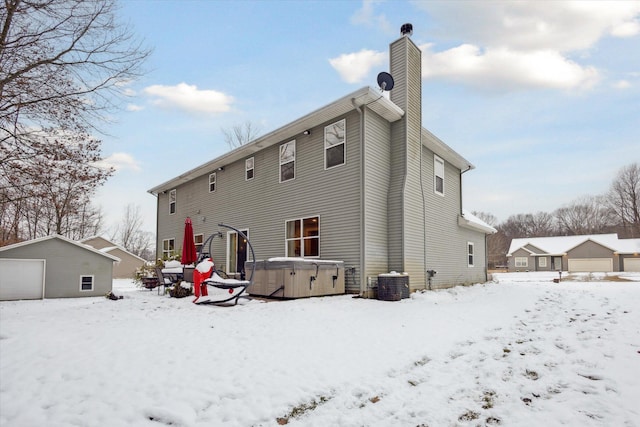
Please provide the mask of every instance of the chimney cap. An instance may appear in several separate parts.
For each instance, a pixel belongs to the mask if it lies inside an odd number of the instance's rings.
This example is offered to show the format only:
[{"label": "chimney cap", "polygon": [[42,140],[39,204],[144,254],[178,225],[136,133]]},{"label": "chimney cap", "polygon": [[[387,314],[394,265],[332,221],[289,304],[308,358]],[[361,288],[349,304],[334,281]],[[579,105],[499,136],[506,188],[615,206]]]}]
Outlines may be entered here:
[{"label": "chimney cap", "polygon": [[411,36],[413,32],[413,27],[411,23],[406,23],[401,26],[401,34],[404,36]]}]

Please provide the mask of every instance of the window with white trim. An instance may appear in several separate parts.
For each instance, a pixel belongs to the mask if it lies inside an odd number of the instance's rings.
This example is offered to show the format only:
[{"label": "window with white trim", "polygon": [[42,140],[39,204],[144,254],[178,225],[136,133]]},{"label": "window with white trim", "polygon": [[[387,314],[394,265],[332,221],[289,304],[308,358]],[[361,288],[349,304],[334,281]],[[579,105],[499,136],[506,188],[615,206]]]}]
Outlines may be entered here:
[{"label": "window with white trim", "polygon": [[523,268],[528,267],[528,257],[515,257],[515,267],[518,268]]},{"label": "window with white trim", "polygon": [[172,189],[169,194],[169,198],[170,214],[175,214],[176,212],[176,199],[177,201],[176,193],[176,189]]},{"label": "window with white trim", "polygon": [[539,267],[543,267],[546,268],[547,266],[547,258],[545,257],[539,257]]},{"label": "window with white trim", "polygon": [[82,291],[93,291],[94,289],[94,276],[92,275],[81,275],[80,278],[80,286],[79,290]]},{"label": "window with white trim", "polygon": [[296,149],[296,140],[291,141],[280,145],[279,150],[280,183],[291,180],[295,178],[295,171]]},{"label": "window with white trim", "polygon": [[441,158],[434,154],[434,193],[444,196],[444,162]]},{"label": "window with white trim", "polygon": [[209,192],[215,192],[216,188],[216,184],[217,176],[216,172],[214,172],[209,175]]},{"label": "window with white trim", "polygon": [[175,248],[175,239],[171,238],[172,239],[163,239],[162,246],[162,258],[164,259],[168,259],[174,254]]},{"label": "window with white trim", "polygon": [[204,240],[204,236],[201,232],[200,234],[194,234],[194,243],[196,250],[197,253],[202,253],[202,248]]},{"label": "window with white trim", "polygon": [[345,136],[346,120],[343,119],[325,127],[324,132],[325,164],[325,169],[326,169],[345,164]]},{"label": "window with white trim", "polygon": [[245,180],[252,180],[254,176],[254,157],[251,157],[245,160]]},{"label": "window with white trim", "polygon": [[468,258],[468,267],[473,267],[474,265],[474,243],[472,242],[467,242],[467,246],[468,252],[467,250]]},{"label": "window with white trim", "polygon": [[286,222],[286,257],[319,257],[319,216],[290,220]]}]

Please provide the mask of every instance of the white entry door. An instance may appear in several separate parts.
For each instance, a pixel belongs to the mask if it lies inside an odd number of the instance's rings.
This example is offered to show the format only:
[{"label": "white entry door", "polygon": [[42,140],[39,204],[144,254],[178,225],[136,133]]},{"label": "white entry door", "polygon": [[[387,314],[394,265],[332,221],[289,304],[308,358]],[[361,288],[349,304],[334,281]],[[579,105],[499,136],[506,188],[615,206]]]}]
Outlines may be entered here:
[{"label": "white entry door", "polygon": [[0,300],[42,299],[44,296],[45,259],[0,259]]}]

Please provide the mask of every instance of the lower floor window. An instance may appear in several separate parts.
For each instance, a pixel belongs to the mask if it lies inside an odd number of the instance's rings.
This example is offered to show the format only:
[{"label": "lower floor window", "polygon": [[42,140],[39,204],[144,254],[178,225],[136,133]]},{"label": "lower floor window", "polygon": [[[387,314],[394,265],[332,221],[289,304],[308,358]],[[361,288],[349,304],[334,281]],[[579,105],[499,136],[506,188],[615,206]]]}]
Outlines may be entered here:
[{"label": "lower floor window", "polygon": [[547,258],[545,257],[540,257],[539,260],[539,266],[542,267],[547,267]]},{"label": "lower floor window", "polygon": [[474,265],[474,243],[470,242],[467,243],[468,249],[468,265],[469,267],[473,267]]},{"label": "lower floor window", "polygon": [[528,258],[526,257],[516,257],[515,260],[515,266],[516,268],[521,267],[528,267]]},{"label": "lower floor window", "polygon": [[286,221],[286,256],[291,257],[319,257],[319,216],[310,217]]},{"label": "lower floor window", "polygon": [[202,253],[202,248],[204,240],[204,235],[202,234],[195,234],[194,237],[194,243],[196,248],[196,252],[198,253]]},{"label": "lower floor window", "polygon": [[165,239],[163,240],[162,249],[162,258],[165,259],[170,259],[173,254],[174,254],[175,248],[175,239]]},{"label": "lower floor window", "polygon": [[80,277],[80,291],[92,291],[94,288],[94,276],[92,275],[84,275]]}]

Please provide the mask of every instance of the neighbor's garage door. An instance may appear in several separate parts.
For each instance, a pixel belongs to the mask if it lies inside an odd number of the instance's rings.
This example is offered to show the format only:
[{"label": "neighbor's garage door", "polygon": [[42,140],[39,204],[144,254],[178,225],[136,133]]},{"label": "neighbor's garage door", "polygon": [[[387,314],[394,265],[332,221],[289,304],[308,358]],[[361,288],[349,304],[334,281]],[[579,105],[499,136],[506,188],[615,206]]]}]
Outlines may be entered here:
[{"label": "neighbor's garage door", "polygon": [[0,259],[0,300],[40,299],[42,299],[44,294],[44,286],[45,260],[19,259]]},{"label": "neighbor's garage door", "polygon": [[624,271],[639,272],[640,272],[640,258],[635,258],[633,259],[628,258],[624,259],[623,264]]},{"label": "neighbor's garage door", "polygon": [[613,259],[609,258],[590,258],[588,259],[568,259],[568,268],[570,272],[613,272]]}]

